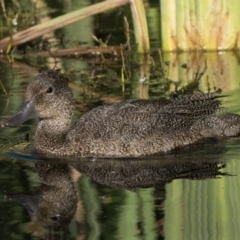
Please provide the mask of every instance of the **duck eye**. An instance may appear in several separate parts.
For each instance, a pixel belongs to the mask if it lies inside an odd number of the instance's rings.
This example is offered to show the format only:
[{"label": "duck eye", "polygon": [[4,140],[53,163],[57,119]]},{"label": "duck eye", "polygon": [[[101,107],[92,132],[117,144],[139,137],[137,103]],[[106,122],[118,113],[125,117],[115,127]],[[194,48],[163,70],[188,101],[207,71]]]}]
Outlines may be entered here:
[{"label": "duck eye", "polygon": [[46,92],[47,93],[52,93],[53,92],[53,88],[51,87],[49,87]]},{"label": "duck eye", "polygon": [[56,216],[50,218],[54,221],[57,221],[58,219],[58,217]]}]

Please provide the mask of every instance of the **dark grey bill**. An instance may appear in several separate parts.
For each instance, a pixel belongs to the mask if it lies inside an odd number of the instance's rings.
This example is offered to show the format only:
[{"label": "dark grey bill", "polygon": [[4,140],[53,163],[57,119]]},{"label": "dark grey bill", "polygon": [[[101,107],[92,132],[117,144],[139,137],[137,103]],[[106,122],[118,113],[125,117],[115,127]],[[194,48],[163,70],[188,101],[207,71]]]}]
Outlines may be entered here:
[{"label": "dark grey bill", "polygon": [[35,108],[34,100],[27,100],[29,101],[24,101],[17,114],[11,118],[9,119],[5,119],[1,121],[0,122],[0,126],[3,127],[12,127],[17,126],[21,124],[30,119],[32,119],[38,116],[39,113]]},{"label": "dark grey bill", "polygon": [[12,195],[7,195],[3,196],[3,200],[7,202],[11,202],[12,201],[21,203],[27,210],[30,215],[36,214],[38,210],[39,204],[41,203],[42,199],[41,195],[31,196],[23,194],[14,194]]}]

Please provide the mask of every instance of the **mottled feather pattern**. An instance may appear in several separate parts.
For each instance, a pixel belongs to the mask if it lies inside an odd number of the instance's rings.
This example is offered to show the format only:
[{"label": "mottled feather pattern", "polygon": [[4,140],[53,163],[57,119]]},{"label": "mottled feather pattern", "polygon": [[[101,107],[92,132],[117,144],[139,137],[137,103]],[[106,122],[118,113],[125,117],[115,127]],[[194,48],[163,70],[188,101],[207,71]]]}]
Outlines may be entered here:
[{"label": "mottled feather pattern", "polygon": [[[40,121],[38,125],[34,140],[34,145],[38,153],[62,156],[99,157],[135,157],[154,154],[161,152],[168,152],[176,148],[182,147],[191,144],[208,137],[215,137],[234,136],[240,134],[240,119],[239,115],[224,112],[221,106],[220,96],[216,96],[212,93],[201,93],[183,96],[168,100],[164,99],[150,100],[137,99],[133,100],[128,100],[118,103],[104,105],[93,109],[84,115],[71,127],[71,119],[74,107],[74,102],[71,90],[67,85],[68,81],[59,71],[51,70],[39,74],[28,86],[26,94],[26,99],[34,99],[36,109],[40,112]],[[49,87],[53,87],[53,91],[50,95],[46,91]]]}]

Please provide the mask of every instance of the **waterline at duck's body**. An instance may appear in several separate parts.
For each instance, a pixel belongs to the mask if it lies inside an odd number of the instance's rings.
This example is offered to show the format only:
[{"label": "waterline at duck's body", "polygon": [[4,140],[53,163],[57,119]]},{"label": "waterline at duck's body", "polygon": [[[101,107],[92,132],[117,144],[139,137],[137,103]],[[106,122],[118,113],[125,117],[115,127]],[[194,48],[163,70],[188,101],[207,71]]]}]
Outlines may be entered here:
[{"label": "waterline at duck's body", "polygon": [[235,114],[227,113],[215,114],[219,111],[221,102],[212,94],[195,94],[181,97],[170,100],[129,100],[119,103],[100,106],[83,115],[71,128],[71,119],[73,114],[74,102],[71,91],[65,78],[58,70],[51,70],[39,74],[29,85],[26,92],[24,104],[22,106],[19,113],[11,119],[0,122],[2,126],[12,126],[17,125],[31,118],[38,116],[40,120],[38,124],[34,140],[34,146],[38,152],[52,155],[63,156],[70,156],[75,155],[83,157],[135,157],[165,152],[194,143],[202,139],[209,137],[213,137],[234,136],[240,134],[240,116]]}]

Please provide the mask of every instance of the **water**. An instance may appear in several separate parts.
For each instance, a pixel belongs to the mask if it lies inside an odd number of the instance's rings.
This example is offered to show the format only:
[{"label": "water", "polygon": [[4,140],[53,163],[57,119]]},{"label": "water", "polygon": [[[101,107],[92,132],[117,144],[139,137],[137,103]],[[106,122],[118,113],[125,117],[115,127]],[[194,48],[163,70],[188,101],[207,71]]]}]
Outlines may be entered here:
[{"label": "water", "polygon": [[[70,161],[67,165],[57,159],[49,160],[34,159],[31,155],[31,141],[37,121],[33,120],[17,128],[1,129],[0,193],[2,197],[0,204],[0,239],[71,239],[81,238],[90,239],[236,239],[240,236],[239,227],[239,200],[240,193],[239,182],[240,157],[239,145],[240,139],[236,137],[219,141],[211,141],[202,146],[194,148],[191,147],[179,152],[155,157],[150,159],[115,159],[82,161]],[[71,83],[76,101],[75,119],[95,106],[107,102],[119,101],[125,98],[138,97],[139,92],[145,96],[146,86],[150,98],[162,97],[169,93],[162,94],[161,90],[168,87],[164,79],[160,78],[161,69],[149,69],[149,76],[156,76],[149,79],[149,84],[139,82],[139,75],[134,74],[138,69],[131,69],[134,78],[126,83],[123,91],[117,67],[103,75],[98,81],[98,85],[92,83],[95,79],[85,81],[77,79],[78,70],[74,69],[70,74]],[[31,66],[24,62],[11,64],[6,62],[2,57],[0,78],[4,87],[1,96],[1,109],[3,117],[12,115],[16,112],[22,100],[24,92],[29,81],[37,72],[37,67]],[[228,95],[224,100],[223,104],[232,112],[239,113],[239,90],[232,84],[232,89],[223,89],[221,81],[216,83],[215,89],[222,89],[222,93]],[[187,81],[181,83],[179,92],[186,91],[196,91],[190,88]],[[92,71],[87,62],[82,62],[78,65],[87,73]],[[199,88],[204,91],[204,83],[206,75],[200,79]],[[112,85],[103,81],[111,81],[112,71],[116,72]],[[70,59],[60,59],[63,65],[70,64]],[[233,84],[237,79],[229,79]],[[232,56],[225,55],[233,61]]]},{"label": "water", "polygon": [[[202,149],[192,153],[186,152],[175,154],[169,154],[155,159],[125,160],[107,160],[70,162],[66,165],[58,160],[31,162],[29,158],[17,154],[11,159],[4,158],[1,162],[1,195],[5,197],[1,202],[1,239],[32,239],[52,239],[54,235],[57,239],[75,239],[80,236],[86,239],[139,239],[144,236],[148,239],[179,239],[180,234],[186,239],[236,239],[239,233],[238,224],[238,191],[239,179],[236,175],[239,168],[239,161],[236,156],[227,152],[225,148],[228,144],[216,146],[212,153],[205,153]],[[43,230],[41,226],[51,230]],[[16,200],[5,202],[10,199]],[[235,142],[229,144],[233,146]],[[19,203],[20,201],[26,209]],[[205,147],[209,150],[209,146]]]},{"label": "water", "polygon": [[[32,120],[17,128],[0,129],[0,239],[140,239],[174,239],[218,240],[239,239],[240,209],[239,201],[240,195],[240,181],[239,177],[240,161],[240,137],[212,141],[200,146],[190,147],[178,152],[145,159],[114,159],[64,162],[58,159],[39,159],[32,156],[32,139],[37,120]],[[222,99],[229,112],[240,113],[239,100],[239,86],[240,72],[238,56],[233,53],[207,53],[163,54],[162,59],[157,49],[152,49],[150,58],[134,54],[125,56],[126,71],[122,79],[121,71],[123,66],[121,58],[83,57],[55,58],[24,55],[16,51],[14,61],[8,57],[0,57],[0,108],[1,118],[13,115],[20,105],[26,88],[31,78],[37,74],[39,68],[46,69],[58,66],[70,77],[70,85],[73,90],[76,103],[76,108],[73,121],[94,107],[106,103],[119,101],[130,98],[149,98],[170,97],[175,91],[179,94],[198,92],[217,92],[228,96]],[[79,39],[87,45],[93,45],[90,25],[97,19],[87,18],[84,23],[80,22],[58,31],[58,36],[64,33],[70,39]],[[110,43],[116,45],[124,41],[121,27],[116,33],[117,38]],[[104,28],[96,31],[103,38],[108,35],[108,31]]]}]

